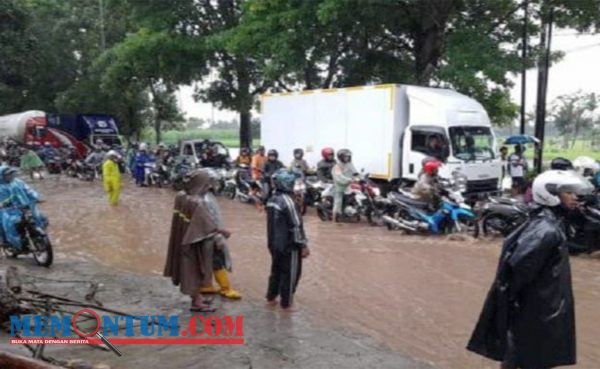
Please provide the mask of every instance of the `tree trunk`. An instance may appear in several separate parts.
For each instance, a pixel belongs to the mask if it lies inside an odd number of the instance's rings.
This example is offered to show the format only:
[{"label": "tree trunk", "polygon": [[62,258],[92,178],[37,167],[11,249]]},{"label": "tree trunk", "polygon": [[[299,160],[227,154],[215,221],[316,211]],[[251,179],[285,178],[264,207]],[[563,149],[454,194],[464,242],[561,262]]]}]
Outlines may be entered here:
[{"label": "tree trunk", "polygon": [[252,146],[251,123],[251,114],[249,110],[245,112],[240,112],[240,148],[246,147],[251,148]]},{"label": "tree trunk", "polygon": [[155,121],[154,127],[155,133],[156,142],[157,146],[161,141],[162,137],[162,124],[159,117]]},{"label": "tree trunk", "polygon": [[579,132],[579,128],[576,124],[574,133],[572,138],[571,145],[571,149],[573,149],[575,145],[576,141],[578,137]]}]

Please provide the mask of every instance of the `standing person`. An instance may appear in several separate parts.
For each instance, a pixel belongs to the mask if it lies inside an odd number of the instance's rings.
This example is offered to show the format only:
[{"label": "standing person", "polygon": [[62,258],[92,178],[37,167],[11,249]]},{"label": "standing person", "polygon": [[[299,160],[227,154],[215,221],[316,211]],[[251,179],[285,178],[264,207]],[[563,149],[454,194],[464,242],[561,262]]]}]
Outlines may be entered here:
[{"label": "standing person", "polygon": [[267,158],[265,155],[265,146],[259,146],[256,152],[252,157],[251,163],[252,175],[252,179],[256,181],[260,181],[262,177],[262,170],[266,162]]},{"label": "standing person", "polygon": [[292,171],[281,169],[274,174],[273,181],[275,190],[273,195],[267,203],[267,233],[268,247],[272,260],[271,269],[266,297],[269,304],[273,305],[277,303],[277,297],[281,298],[280,305],[284,310],[292,311],[293,299],[302,271],[302,258],[309,256],[310,252],[304,230],[302,220],[298,206],[293,200],[290,195],[293,191],[294,184],[297,177]]},{"label": "standing person", "polygon": [[[230,236],[228,231],[225,235],[221,234],[217,234],[214,238],[213,262],[212,265],[214,278],[219,286],[219,289],[215,288],[212,283],[204,285],[200,290],[201,293],[218,293],[222,296],[231,299],[239,299],[242,297],[240,293],[232,288],[230,283],[229,274],[232,270],[232,263],[226,239]],[[216,224],[219,229],[225,229],[224,224],[224,220],[217,200],[213,194],[214,185],[217,180],[218,176],[214,171],[211,171],[211,191],[208,191],[202,198],[212,221]]]},{"label": "standing person", "polygon": [[278,154],[277,150],[272,149],[267,152],[267,160],[264,165],[262,169],[263,195],[265,201],[270,197],[271,189],[272,189],[271,178],[278,170],[284,168],[284,164],[278,160]]},{"label": "standing person", "polygon": [[571,172],[551,170],[541,174],[534,181],[532,188],[534,201],[540,206],[523,225],[510,235],[504,243],[495,279],[485,301],[484,307],[467,348],[471,351],[497,361],[502,361],[502,369],[552,368],[557,366],[572,365],[576,363],[576,344],[574,306],[568,249],[566,245],[565,227],[564,222],[567,215],[579,206],[578,196],[593,192],[592,186],[579,176]]},{"label": "standing person", "polygon": [[191,311],[211,312],[215,310],[208,307],[200,292],[201,287],[212,283],[212,253],[214,248],[215,238],[218,234],[228,237],[230,233],[218,227],[212,220],[203,198],[210,189],[210,176],[207,170],[197,169],[188,174],[183,184],[184,190],[176,194],[166,263],[163,275],[171,278],[173,284],[180,287],[181,292],[191,298]]},{"label": "standing person", "polygon": [[335,153],[333,148],[323,148],[321,151],[322,160],[317,163],[317,176],[320,181],[325,182],[333,182],[333,178],[332,173],[333,168],[337,163],[335,159]]},{"label": "standing person", "polygon": [[502,178],[504,178],[506,176],[508,160],[508,149],[506,146],[502,146],[499,151],[500,152],[500,156],[502,168]]},{"label": "standing person", "polygon": [[354,177],[358,174],[354,166],[351,161],[352,157],[351,151],[347,149],[342,149],[337,152],[338,162],[334,167],[332,173],[334,181],[334,202],[333,206],[334,222],[340,222],[343,217],[343,197],[350,183],[354,181]]},{"label": "standing person", "polygon": [[509,156],[508,161],[509,174],[511,175],[512,180],[513,196],[522,194],[525,190],[526,184],[525,177],[528,167],[527,159],[523,157],[524,149],[520,144],[515,145],[515,150],[513,154]]},{"label": "standing person", "polygon": [[29,174],[32,181],[36,175],[41,179],[44,179],[42,171],[43,171],[44,165],[43,161],[31,147],[27,147],[24,152],[20,159],[20,167],[24,172]]},{"label": "standing person", "polygon": [[118,163],[120,156],[115,150],[111,150],[107,153],[107,157],[102,166],[103,180],[104,188],[108,195],[110,205],[118,205],[121,188],[121,174]]}]

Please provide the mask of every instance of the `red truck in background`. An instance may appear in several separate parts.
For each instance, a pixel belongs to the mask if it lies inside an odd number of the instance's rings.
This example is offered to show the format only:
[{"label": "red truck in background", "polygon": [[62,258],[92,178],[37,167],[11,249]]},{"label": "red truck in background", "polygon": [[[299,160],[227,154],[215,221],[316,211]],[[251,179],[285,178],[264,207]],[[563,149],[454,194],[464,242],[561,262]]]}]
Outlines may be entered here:
[{"label": "red truck in background", "polygon": [[0,138],[12,139],[21,144],[28,145],[37,144],[42,145],[48,141],[52,146],[57,148],[64,147],[74,147],[82,158],[88,154],[88,148],[73,136],[68,133],[52,128],[48,127],[48,121],[46,113],[42,111],[31,110],[18,113],[0,116]]}]

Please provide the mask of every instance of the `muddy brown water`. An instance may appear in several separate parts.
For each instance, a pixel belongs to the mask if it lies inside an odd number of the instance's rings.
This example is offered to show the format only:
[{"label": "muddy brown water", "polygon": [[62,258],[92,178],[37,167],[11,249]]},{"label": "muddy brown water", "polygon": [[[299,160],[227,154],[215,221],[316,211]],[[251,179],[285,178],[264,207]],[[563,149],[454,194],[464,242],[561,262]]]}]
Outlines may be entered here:
[{"label": "muddy brown water", "polygon": [[[464,348],[478,316],[486,293],[494,275],[500,244],[498,240],[480,241],[460,238],[409,236],[361,224],[338,225],[322,222],[310,212],[305,218],[307,234],[310,240],[311,256],[306,259],[297,298],[298,307],[324,326],[345,328],[369,335],[379,342],[401,353],[443,368],[498,368],[497,364],[467,352]],[[58,254],[87,258],[127,271],[156,274],[162,273],[175,192],[169,189],[138,188],[126,181],[121,205],[115,208],[109,206],[99,183],[89,183],[64,179],[49,179],[33,184],[48,200],[42,207],[50,220],[50,232]],[[251,206],[226,199],[220,199],[227,226],[233,233],[230,244],[234,264],[233,285],[244,294],[244,298],[259,301],[263,299],[270,262],[265,239],[265,216]],[[593,256],[571,258],[576,302],[579,364],[573,368],[600,368],[600,283],[600,258]]]}]

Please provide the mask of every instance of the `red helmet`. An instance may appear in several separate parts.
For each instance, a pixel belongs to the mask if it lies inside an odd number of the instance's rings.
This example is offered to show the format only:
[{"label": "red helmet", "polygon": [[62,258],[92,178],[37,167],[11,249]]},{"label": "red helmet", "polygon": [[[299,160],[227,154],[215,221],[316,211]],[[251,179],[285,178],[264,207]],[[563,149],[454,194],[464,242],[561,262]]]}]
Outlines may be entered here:
[{"label": "red helmet", "polygon": [[430,175],[432,175],[434,171],[439,169],[442,165],[442,162],[438,160],[430,160],[426,162],[423,167],[424,172]]},{"label": "red helmet", "polygon": [[333,156],[334,154],[334,149],[329,147],[322,149],[321,154],[324,160],[325,159],[330,155]]}]

